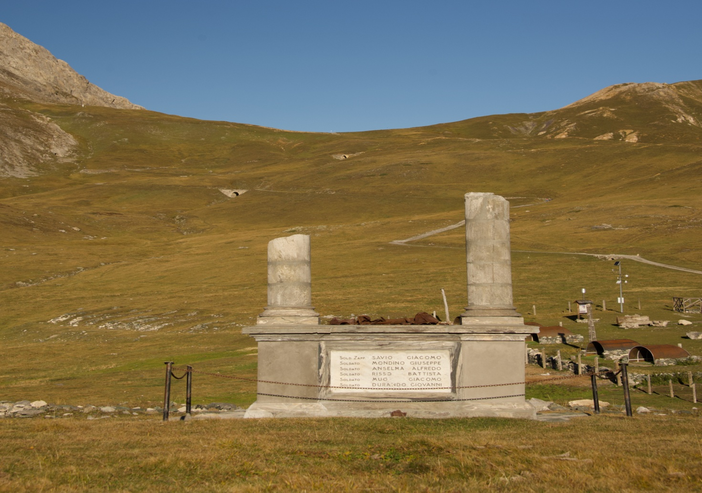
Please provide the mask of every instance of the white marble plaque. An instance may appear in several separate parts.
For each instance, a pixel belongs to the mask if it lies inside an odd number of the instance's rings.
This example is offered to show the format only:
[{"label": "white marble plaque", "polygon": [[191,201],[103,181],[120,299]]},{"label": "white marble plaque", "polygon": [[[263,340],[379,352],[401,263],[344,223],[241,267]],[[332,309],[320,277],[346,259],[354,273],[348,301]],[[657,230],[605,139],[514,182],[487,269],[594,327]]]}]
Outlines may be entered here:
[{"label": "white marble plaque", "polygon": [[395,391],[408,390],[416,393],[420,389],[430,392],[451,393],[451,358],[448,350],[365,350],[349,351],[331,350],[330,355],[330,391],[339,393],[354,392]]}]

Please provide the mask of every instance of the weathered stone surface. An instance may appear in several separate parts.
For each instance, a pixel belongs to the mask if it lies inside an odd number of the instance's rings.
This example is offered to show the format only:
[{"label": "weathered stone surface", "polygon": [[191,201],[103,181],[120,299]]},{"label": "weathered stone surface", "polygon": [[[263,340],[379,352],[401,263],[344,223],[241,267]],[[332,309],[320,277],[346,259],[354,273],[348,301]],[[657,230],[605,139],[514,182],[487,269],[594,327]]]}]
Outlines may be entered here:
[{"label": "weathered stone surface", "polygon": [[468,305],[461,317],[520,317],[513,305],[512,288],[509,219],[509,202],[502,197],[489,193],[467,193],[465,197],[467,284]]},{"label": "weathered stone surface", "polygon": [[689,339],[702,339],[702,332],[687,332],[686,334]]},{"label": "weathered stone surface", "polygon": [[617,318],[617,324],[622,328],[626,329],[637,328],[643,326],[651,326],[652,324],[648,316],[640,315],[637,314],[633,315],[625,315]]},{"label": "weathered stone surface", "polygon": [[[310,250],[291,248],[280,238],[269,244],[269,305],[255,327],[247,327],[242,332],[255,338],[258,344],[258,399],[246,412],[246,418],[320,416],[387,417],[398,408],[409,417],[434,418],[481,416],[535,418],[535,408],[524,400],[525,355],[524,344],[526,336],[540,329],[525,325],[512,303],[508,202],[503,198],[490,194],[466,194],[466,215],[468,305],[457,325],[310,325],[295,322],[292,315],[283,323],[275,320],[280,309],[307,303],[275,286],[282,280],[295,284],[297,289],[309,292],[308,276],[295,271],[309,263],[309,256],[296,263],[297,252]],[[289,258],[279,252],[293,251]],[[274,323],[263,322],[267,317]]]},{"label": "weathered stone surface", "polygon": [[[594,407],[594,400],[590,399],[583,399],[579,400],[575,400],[568,403],[569,407],[574,408],[581,407],[590,408]],[[599,402],[600,408],[602,408],[610,406],[610,403],[600,400]]]},{"label": "weathered stone surface", "polygon": [[290,323],[319,324],[319,316],[312,307],[311,284],[311,258],[310,239],[309,235],[296,234],[288,237],[278,238],[270,241],[268,245],[268,305],[258,319],[257,324],[285,324]]},{"label": "weathered stone surface", "polygon": [[687,326],[692,325],[692,322],[688,320],[683,319],[679,319],[681,320],[678,320],[678,325]]},{"label": "weathered stone surface", "polygon": [[544,401],[540,399],[536,398],[532,398],[526,401],[535,408],[536,412],[539,412],[549,410],[549,406],[550,406],[554,403],[551,401]]}]

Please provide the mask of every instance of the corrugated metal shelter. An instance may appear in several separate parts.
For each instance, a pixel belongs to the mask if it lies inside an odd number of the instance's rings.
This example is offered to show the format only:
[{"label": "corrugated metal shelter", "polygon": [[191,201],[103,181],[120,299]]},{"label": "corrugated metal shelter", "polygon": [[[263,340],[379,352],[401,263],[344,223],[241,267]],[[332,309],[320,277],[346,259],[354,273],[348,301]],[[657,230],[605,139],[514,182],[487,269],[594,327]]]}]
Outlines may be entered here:
[{"label": "corrugated metal shelter", "polygon": [[662,344],[660,345],[638,345],[632,348],[629,353],[629,361],[645,361],[654,364],[664,359],[669,360],[676,360],[688,358],[690,356],[689,352],[682,348],[674,345]]},{"label": "corrugated metal shelter", "polygon": [[586,349],[586,354],[598,354],[604,356],[608,353],[619,351],[628,351],[635,347],[640,345],[637,341],[626,339],[617,339],[615,340],[609,340],[593,341],[589,343]]}]

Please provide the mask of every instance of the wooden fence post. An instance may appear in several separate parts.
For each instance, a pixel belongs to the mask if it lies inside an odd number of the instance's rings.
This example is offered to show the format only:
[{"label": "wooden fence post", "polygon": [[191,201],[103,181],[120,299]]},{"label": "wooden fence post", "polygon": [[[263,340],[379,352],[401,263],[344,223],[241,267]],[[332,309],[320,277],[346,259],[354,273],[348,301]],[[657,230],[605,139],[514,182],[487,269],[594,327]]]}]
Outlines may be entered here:
[{"label": "wooden fence post", "polygon": [[673,398],[675,397],[674,392],[672,379],[669,379],[669,387],[670,397]]},{"label": "wooden fence post", "polygon": [[696,387],[695,383],[693,379],[692,371],[688,371],[688,379],[689,385],[692,391],[693,403],[697,403]]},{"label": "wooden fence post", "polygon": [[648,395],[651,395],[652,393],[651,380],[651,375],[649,374],[646,375],[647,381],[647,391]]}]

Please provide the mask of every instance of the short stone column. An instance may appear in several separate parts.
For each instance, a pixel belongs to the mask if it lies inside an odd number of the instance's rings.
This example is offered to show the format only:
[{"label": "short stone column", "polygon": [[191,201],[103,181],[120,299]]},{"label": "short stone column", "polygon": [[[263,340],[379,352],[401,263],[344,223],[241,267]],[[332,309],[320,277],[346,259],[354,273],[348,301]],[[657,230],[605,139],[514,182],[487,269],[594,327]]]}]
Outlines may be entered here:
[{"label": "short stone column", "polygon": [[319,316],[311,305],[311,259],[310,236],[300,234],[271,240],[268,245],[268,304],[263,313],[258,316],[257,324],[269,325],[280,324],[319,324]]},{"label": "short stone column", "polygon": [[474,318],[492,317],[521,317],[513,305],[512,288],[509,216],[509,202],[502,197],[489,193],[466,193],[465,199],[466,247],[467,271],[467,286],[468,304],[462,316],[462,325],[469,325]]}]

